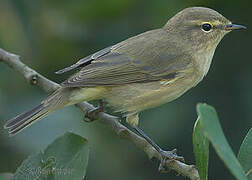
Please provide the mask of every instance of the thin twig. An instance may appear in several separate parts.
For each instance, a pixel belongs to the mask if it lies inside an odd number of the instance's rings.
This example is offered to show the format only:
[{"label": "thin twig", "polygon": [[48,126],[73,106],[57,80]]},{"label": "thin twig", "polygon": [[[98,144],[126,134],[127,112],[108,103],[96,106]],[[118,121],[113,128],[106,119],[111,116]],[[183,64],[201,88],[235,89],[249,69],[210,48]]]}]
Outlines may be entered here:
[{"label": "thin twig", "polygon": [[[13,69],[21,74],[30,84],[39,86],[41,88],[45,91],[49,93],[54,91],[61,86],[60,85],[48,79],[26,65],[22,63],[19,56],[15,54],[6,51],[0,48],[0,61],[2,61],[8,65]],[[117,135],[134,143],[137,147],[141,149],[147,154],[149,158],[156,158],[161,160],[161,156],[146,140],[136,134],[120,123],[118,117],[113,116],[103,112],[99,112],[95,118],[101,120],[108,125],[115,131]],[[164,163],[167,169],[171,169],[182,175],[187,177],[193,180],[200,180],[198,172],[194,165],[188,165],[179,161],[175,160],[168,160]],[[80,108],[85,115],[88,111],[95,109],[94,106],[86,102],[76,104],[76,107]]]},{"label": "thin twig", "polygon": [[252,172],[252,168],[248,170],[246,174],[246,176],[249,176]]}]

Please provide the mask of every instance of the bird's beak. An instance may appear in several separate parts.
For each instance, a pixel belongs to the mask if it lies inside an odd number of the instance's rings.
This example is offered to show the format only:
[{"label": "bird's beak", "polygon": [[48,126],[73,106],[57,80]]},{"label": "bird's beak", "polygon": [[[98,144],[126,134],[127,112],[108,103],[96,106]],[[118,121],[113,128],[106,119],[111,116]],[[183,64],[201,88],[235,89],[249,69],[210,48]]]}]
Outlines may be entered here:
[{"label": "bird's beak", "polygon": [[225,30],[231,31],[232,30],[238,30],[247,29],[245,26],[241,25],[232,24],[228,24],[227,26],[226,24]]}]

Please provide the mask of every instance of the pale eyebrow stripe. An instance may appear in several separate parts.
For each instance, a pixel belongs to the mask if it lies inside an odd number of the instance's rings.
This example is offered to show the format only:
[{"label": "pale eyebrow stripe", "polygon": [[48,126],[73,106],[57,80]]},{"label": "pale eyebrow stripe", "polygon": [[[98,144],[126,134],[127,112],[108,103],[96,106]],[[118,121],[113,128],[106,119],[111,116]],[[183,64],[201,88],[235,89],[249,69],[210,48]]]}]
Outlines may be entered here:
[{"label": "pale eyebrow stripe", "polygon": [[201,25],[205,23],[208,23],[214,26],[214,25],[218,25],[222,24],[222,22],[218,20],[209,21],[205,21],[201,20],[203,21],[197,20],[191,20],[189,21],[185,24],[190,25]]}]

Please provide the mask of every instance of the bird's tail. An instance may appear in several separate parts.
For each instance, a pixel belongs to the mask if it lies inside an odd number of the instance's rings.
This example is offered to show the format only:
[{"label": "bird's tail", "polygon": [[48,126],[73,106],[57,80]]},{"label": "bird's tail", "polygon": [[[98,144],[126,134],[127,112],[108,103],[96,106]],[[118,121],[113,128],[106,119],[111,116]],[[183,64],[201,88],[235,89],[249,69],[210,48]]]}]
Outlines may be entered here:
[{"label": "bird's tail", "polygon": [[10,135],[14,135],[26,128],[36,121],[46,116],[50,113],[66,105],[68,103],[65,101],[67,94],[62,92],[64,92],[64,90],[60,89],[61,90],[56,90],[53,94],[48,97],[48,98],[41,102],[41,104],[26,112],[19,115],[12,119],[8,121],[7,122],[4,126],[5,129],[8,129]]}]

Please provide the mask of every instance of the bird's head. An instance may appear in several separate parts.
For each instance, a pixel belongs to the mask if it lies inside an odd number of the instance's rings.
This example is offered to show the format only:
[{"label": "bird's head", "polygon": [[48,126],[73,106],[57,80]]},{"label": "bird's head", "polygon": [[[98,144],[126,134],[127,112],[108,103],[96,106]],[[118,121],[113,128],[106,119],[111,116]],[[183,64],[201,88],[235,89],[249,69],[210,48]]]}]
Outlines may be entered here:
[{"label": "bird's head", "polygon": [[229,33],[230,31],[235,30],[246,29],[246,27],[241,25],[232,24],[232,22],[219,13],[214,10],[208,8],[198,7],[190,7],[192,8],[187,8],[183,10],[178,13],[172,18],[171,18],[163,28],[169,31],[177,33],[177,38],[179,38],[186,43],[199,47],[203,46],[207,47],[211,46],[216,47],[225,34]]}]

